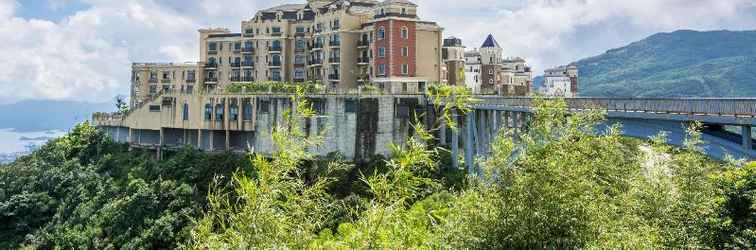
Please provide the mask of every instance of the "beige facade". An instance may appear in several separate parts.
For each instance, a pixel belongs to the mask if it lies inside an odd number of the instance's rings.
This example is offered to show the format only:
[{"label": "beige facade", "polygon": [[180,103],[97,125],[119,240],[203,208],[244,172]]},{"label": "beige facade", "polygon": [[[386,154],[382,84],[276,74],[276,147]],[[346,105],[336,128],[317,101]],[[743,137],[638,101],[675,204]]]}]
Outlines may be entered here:
[{"label": "beige facade", "polygon": [[[164,68],[177,67],[176,72],[192,66],[195,76],[193,84],[176,85],[175,90],[190,86],[194,90],[200,89],[207,92],[238,82],[288,82],[292,83],[311,82],[320,83],[332,90],[349,90],[364,85],[373,84],[393,93],[419,92],[428,84],[442,81],[441,41],[442,29],[435,23],[420,20],[417,14],[417,5],[405,0],[376,1],[372,0],[310,0],[302,4],[286,4],[258,11],[251,19],[241,21],[240,32],[235,34],[226,28],[208,28],[199,30],[199,62],[191,65],[175,64],[142,64],[134,69],[134,74],[142,76],[132,91],[132,107],[158,93],[162,86],[155,87],[143,81],[145,72],[163,72]],[[382,75],[377,72],[380,63],[386,68],[393,68],[394,75]],[[391,60],[383,62],[376,55],[381,47]],[[378,39],[376,25],[382,26],[385,38]]]}]

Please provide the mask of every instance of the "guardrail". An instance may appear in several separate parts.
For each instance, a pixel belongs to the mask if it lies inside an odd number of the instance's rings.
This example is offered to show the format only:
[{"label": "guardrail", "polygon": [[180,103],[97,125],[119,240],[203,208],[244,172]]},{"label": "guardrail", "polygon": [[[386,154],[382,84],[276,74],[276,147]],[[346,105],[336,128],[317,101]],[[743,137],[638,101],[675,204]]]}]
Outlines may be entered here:
[{"label": "guardrail", "polygon": [[[586,97],[584,98],[568,98],[564,99],[569,109],[599,109],[611,111],[643,112],[700,115],[721,115],[744,116],[756,116],[756,98],[592,98]],[[533,102],[537,98],[523,97],[495,97],[475,96],[481,101],[475,105],[498,105],[516,107],[531,107]]]}]

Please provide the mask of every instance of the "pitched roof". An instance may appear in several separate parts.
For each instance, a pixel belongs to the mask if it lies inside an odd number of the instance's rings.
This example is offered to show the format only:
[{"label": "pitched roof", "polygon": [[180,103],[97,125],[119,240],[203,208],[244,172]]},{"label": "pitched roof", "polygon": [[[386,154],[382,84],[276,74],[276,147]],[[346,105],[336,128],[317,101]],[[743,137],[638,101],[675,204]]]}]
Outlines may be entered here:
[{"label": "pitched roof", "polygon": [[482,48],[501,48],[497,41],[494,38],[490,33],[488,36],[481,47]]}]

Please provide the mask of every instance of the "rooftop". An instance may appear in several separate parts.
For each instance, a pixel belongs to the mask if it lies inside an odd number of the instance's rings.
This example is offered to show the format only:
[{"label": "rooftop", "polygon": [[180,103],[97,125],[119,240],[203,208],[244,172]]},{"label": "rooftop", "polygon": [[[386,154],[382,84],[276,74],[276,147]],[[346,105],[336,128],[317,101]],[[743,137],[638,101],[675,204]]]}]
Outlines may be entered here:
[{"label": "rooftop", "polygon": [[298,11],[306,6],[306,4],[282,4],[284,5],[280,5],[266,9],[265,9],[260,12],[273,12],[284,11],[289,12],[294,11]]},{"label": "rooftop", "polygon": [[402,4],[407,5],[414,6],[416,7],[417,5],[410,1],[406,0],[386,0],[382,3],[385,4]]},{"label": "rooftop", "polygon": [[501,48],[500,46],[493,36],[494,35],[489,34],[488,36],[481,47],[482,48]]}]

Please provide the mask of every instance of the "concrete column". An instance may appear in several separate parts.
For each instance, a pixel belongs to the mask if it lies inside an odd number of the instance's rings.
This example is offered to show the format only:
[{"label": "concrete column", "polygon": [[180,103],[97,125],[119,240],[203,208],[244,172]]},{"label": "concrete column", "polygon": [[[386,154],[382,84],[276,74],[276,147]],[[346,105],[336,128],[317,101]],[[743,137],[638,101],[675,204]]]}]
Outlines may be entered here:
[{"label": "concrete column", "polygon": [[753,148],[752,131],[752,127],[750,126],[743,126],[741,127],[742,133],[741,132],[742,138],[742,140],[744,149],[748,150],[752,150]]},{"label": "concrete column", "polygon": [[474,128],[475,111],[470,111],[466,117],[466,123],[465,127],[466,131],[465,146],[465,163],[469,174],[473,174],[473,162],[474,150],[473,146],[474,134],[475,126]]},{"label": "concrete column", "polygon": [[127,144],[131,144],[133,141],[133,129],[129,127],[128,130]]},{"label": "concrete column", "polygon": [[503,123],[502,124],[504,128],[510,128],[510,120],[509,122],[510,116],[510,112],[508,111],[504,111]]},{"label": "concrete column", "polygon": [[162,156],[162,149],[164,142],[164,130],[161,126],[159,134],[159,142],[157,148],[157,159],[160,160],[161,160]]},{"label": "concrete column", "polygon": [[457,125],[457,129],[452,129],[451,153],[452,155],[451,159],[452,163],[452,167],[455,169],[459,169],[458,157],[459,153],[459,131],[461,128],[461,126],[459,126],[459,122],[457,110],[453,108],[452,113],[452,118]]},{"label": "concrete column", "polygon": [[225,149],[226,151],[230,151],[230,132],[227,128],[225,131]]},{"label": "concrete column", "polygon": [[446,131],[447,133],[446,123],[444,119],[440,119],[439,137],[440,145],[445,145],[447,144]]},{"label": "concrete column", "polygon": [[198,129],[197,132],[198,132],[197,135],[197,148],[198,150],[202,150],[202,129]]}]

